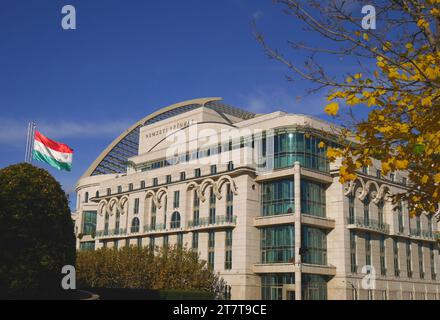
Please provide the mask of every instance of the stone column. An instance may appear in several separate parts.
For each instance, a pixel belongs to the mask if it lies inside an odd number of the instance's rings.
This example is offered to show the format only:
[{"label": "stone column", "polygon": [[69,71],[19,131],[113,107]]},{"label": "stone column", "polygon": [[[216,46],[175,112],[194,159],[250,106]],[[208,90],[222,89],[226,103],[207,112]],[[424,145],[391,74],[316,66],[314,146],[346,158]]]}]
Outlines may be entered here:
[{"label": "stone column", "polygon": [[302,278],[301,267],[301,257],[300,253],[301,243],[301,188],[300,190],[301,185],[300,166],[300,162],[296,161],[294,164],[294,190],[295,212],[294,214],[295,242],[295,296],[296,300],[301,300],[302,293],[301,289],[302,285],[301,282]]}]

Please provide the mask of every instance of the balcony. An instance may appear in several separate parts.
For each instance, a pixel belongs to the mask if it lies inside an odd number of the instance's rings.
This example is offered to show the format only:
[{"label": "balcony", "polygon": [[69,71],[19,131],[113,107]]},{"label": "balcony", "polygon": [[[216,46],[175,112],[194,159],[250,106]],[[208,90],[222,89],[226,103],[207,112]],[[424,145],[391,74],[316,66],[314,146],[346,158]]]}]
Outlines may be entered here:
[{"label": "balcony", "polygon": [[166,229],[165,224],[161,223],[157,223],[159,224],[149,225],[144,225],[143,229],[144,233],[149,233],[162,231]]},{"label": "balcony", "polygon": [[126,235],[127,234],[127,230],[124,228],[120,228],[118,229],[102,230],[96,231],[96,238],[114,237]]},{"label": "balcony", "polygon": [[432,231],[428,231],[422,230],[415,228],[416,229],[412,228],[410,230],[410,234],[408,234],[412,237],[414,237],[422,239],[434,241],[437,239],[438,239],[438,234],[433,233]]},{"label": "balcony", "polygon": [[215,216],[215,218],[206,217],[200,218],[196,220],[192,220],[188,221],[187,226],[190,229],[198,228],[198,229],[215,227],[220,226],[235,226],[236,224],[237,216]]},{"label": "balcony", "polygon": [[347,219],[347,223],[349,228],[359,228],[365,230],[374,231],[388,234],[390,229],[389,224],[377,221],[378,220],[370,219],[365,219],[362,217],[348,217]]}]

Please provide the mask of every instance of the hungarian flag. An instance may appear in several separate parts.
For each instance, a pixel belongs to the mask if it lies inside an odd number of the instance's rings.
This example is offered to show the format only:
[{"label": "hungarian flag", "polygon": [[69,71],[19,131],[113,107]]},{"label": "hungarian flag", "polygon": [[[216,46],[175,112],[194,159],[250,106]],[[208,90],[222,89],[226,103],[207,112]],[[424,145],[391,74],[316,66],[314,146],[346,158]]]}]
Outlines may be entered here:
[{"label": "hungarian flag", "polygon": [[33,155],[33,159],[46,163],[60,170],[71,171],[73,151],[70,147],[65,144],[54,141],[48,138],[42,134],[38,131],[35,131],[34,144]]}]

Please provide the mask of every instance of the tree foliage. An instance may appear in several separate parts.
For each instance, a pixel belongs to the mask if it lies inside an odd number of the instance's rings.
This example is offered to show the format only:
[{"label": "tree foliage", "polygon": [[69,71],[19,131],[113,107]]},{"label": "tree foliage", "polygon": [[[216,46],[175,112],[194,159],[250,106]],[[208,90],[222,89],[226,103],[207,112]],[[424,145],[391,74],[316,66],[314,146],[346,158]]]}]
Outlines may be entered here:
[{"label": "tree foliage", "polygon": [[16,164],[0,170],[0,295],[21,295],[41,297],[50,296],[61,289],[61,280],[64,275],[61,272],[63,265],[75,265],[75,237],[67,198],[60,185],[46,170],[40,169],[28,164]]},{"label": "tree foliage", "polygon": [[[334,0],[328,1],[302,0],[274,0],[284,6],[285,12],[304,24],[306,31],[317,34],[327,46],[318,47],[302,42],[288,41],[291,48],[311,53],[303,65],[290,61],[287,55],[271,48],[260,33],[256,33],[257,39],[261,42],[269,56],[285,64],[293,72],[293,76],[308,80],[315,84],[311,91],[327,88],[329,104],[324,109],[327,114],[339,118],[341,126],[338,131],[346,143],[339,149],[329,149],[328,154],[331,161],[341,157],[340,178],[341,183],[355,179],[357,170],[364,166],[371,165],[371,157],[382,161],[382,175],[399,170],[407,170],[411,183],[408,192],[396,196],[394,201],[406,200],[411,214],[439,213],[440,191],[440,22],[440,0],[381,0],[371,3],[376,8],[377,29],[363,30],[361,8],[366,2],[358,0],[348,1]],[[356,59],[358,71],[345,74],[329,74],[320,62],[340,64],[343,58]],[[356,119],[352,108],[368,108],[368,118]],[[339,106],[340,102],[348,106],[348,114],[342,115]]]},{"label": "tree foliage", "polygon": [[91,251],[80,251],[77,255],[77,279],[79,287],[100,288],[129,288],[162,290],[166,289],[181,290],[198,290],[212,293],[218,298],[222,298],[225,291],[225,282],[208,268],[205,260],[200,260],[198,254],[190,249],[174,247],[164,248],[156,247],[155,251],[147,247],[129,246],[118,249],[101,248]]}]

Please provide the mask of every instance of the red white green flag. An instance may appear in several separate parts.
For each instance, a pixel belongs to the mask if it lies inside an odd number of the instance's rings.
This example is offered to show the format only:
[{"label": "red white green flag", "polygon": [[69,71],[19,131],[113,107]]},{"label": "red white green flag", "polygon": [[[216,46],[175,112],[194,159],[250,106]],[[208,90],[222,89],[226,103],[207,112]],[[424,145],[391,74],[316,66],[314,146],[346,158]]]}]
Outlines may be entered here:
[{"label": "red white green flag", "polygon": [[33,155],[33,159],[46,163],[60,170],[71,171],[72,163],[73,151],[70,147],[65,144],[54,141],[48,138],[42,134],[38,131],[35,131],[34,144]]}]

